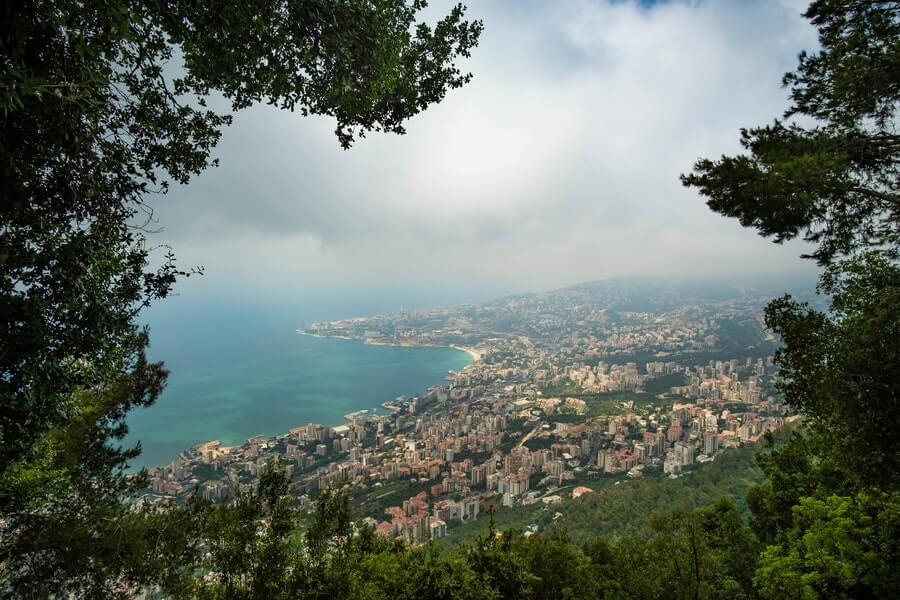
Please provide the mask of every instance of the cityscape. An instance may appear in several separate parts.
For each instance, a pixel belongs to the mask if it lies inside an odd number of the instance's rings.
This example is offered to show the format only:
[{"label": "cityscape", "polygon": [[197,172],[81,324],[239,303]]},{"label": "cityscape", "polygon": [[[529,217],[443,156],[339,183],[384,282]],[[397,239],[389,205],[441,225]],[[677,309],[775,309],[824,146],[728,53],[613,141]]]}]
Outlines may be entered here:
[{"label": "cityscape", "polygon": [[449,530],[485,516],[485,507],[549,506],[647,475],[674,477],[713,461],[728,449],[758,442],[761,437],[798,418],[785,407],[774,387],[778,376],[773,364],[775,341],[761,323],[764,297],[743,293],[722,299],[704,299],[696,293],[660,284],[613,281],[572,287],[543,294],[510,297],[492,303],[423,310],[310,324],[297,332],[306,335],[347,338],[371,344],[456,347],[470,353],[474,362],[418,395],[385,400],[379,408],[349,413],[342,424],[306,424],[272,437],[257,436],[230,448],[213,439],[185,451],[167,466],[149,469],[149,486],[138,502],[182,501],[194,492],[216,501],[250,492],[263,468],[276,461],[285,472],[301,508],[312,510],[315,493],[330,486],[348,491],[365,523],[384,537],[418,544],[444,537]]}]

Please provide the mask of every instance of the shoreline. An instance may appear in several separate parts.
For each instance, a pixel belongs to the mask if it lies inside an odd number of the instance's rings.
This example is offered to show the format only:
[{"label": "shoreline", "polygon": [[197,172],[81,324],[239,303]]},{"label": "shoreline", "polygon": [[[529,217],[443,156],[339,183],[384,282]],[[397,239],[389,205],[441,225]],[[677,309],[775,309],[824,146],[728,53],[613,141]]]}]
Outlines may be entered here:
[{"label": "shoreline", "polygon": [[476,350],[472,348],[459,346],[448,346],[451,348],[465,352],[471,356],[474,362],[478,362],[482,359],[482,354]]},{"label": "shoreline", "polygon": [[314,334],[299,328],[295,331],[300,335],[324,339],[332,339],[355,340],[360,341],[367,345],[412,348],[448,348],[464,352],[472,358],[473,364],[480,361],[483,357],[482,353],[473,348],[455,345],[428,344],[408,343],[398,343],[378,341],[372,338],[358,338],[347,336]]},{"label": "shoreline", "polygon": [[297,334],[306,336],[311,337],[323,339],[337,339],[352,340],[357,339],[347,336],[332,336],[310,333],[298,328],[296,331]]},{"label": "shoreline", "polygon": [[[363,342],[363,344],[414,348],[419,347],[448,348],[467,353],[473,360],[472,364],[481,359],[481,353],[473,349],[456,346],[425,344],[393,344],[376,342],[348,336],[324,335],[307,332],[298,328],[296,334],[323,339],[338,339]],[[395,414],[402,409],[392,406],[385,406],[391,401],[387,400],[376,405],[363,408],[344,415],[340,423],[333,425],[325,423],[318,424],[332,429],[343,426],[353,422],[352,416],[363,416],[367,418],[379,416],[376,411],[385,409],[390,414]],[[223,448],[234,448],[242,446],[250,440],[258,437],[272,439],[291,434],[289,430],[268,435],[262,433],[253,435],[239,441],[235,440],[222,445]],[[220,440],[208,440],[203,442],[199,442],[181,450],[167,463],[154,465],[145,465],[139,468],[129,465],[129,471],[136,472],[143,468],[149,469],[154,468],[164,468],[182,454],[204,444]],[[444,378],[445,382],[447,378],[445,374]]]},{"label": "shoreline", "polygon": [[[360,341],[367,345],[412,348],[449,348],[466,353],[473,359],[472,364],[481,360],[482,354],[473,348],[451,345],[421,344],[407,344],[380,342],[369,339],[364,340],[348,336],[326,335],[309,333],[298,328],[296,332],[301,335],[323,339],[336,339],[356,341]],[[355,419],[349,417],[361,415],[374,417],[378,416],[376,412],[379,407],[389,411],[391,415],[401,412],[400,408],[388,405],[389,401],[384,401],[377,407],[364,408],[341,416],[344,421],[339,425],[320,424],[331,429],[352,423]],[[283,435],[289,435],[289,432],[270,436],[261,436],[276,438]],[[237,447],[249,441],[251,437],[231,447]]]}]

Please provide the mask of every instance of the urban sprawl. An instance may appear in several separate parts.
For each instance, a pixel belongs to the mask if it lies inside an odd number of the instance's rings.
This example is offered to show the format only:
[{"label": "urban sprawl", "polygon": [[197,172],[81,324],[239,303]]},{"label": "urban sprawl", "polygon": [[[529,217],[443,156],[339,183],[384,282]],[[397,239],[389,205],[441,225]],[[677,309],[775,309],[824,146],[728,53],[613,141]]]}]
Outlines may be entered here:
[{"label": "urban sprawl", "polygon": [[381,535],[417,544],[446,536],[448,529],[476,519],[495,506],[551,505],[632,479],[651,475],[676,477],[736,446],[752,443],[791,420],[773,387],[778,374],[773,365],[775,342],[761,324],[763,297],[743,293],[731,299],[707,299],[683,290],[608,283],[578,286],[544,294],[512,297],[484,305],[470,305],[311,324],[300,330],[301,334],[362,340],[368,343],[413,346],[452,346],[469,351],[475,361],[419,395],[384,401],[380,409],[349,414],[341,425],[307,424],[273,437],[255,437],[238,446],[226,447],[214,440],[182,452],[169,466],[149,469],[149,486],[138,502],[182,501],[194,492],[214,501],[233,498],[252,489],[260,472],[274,460],[286,472],[300,507],[312,510],[316,492],[330,486],[347,489],[367,523]]}]

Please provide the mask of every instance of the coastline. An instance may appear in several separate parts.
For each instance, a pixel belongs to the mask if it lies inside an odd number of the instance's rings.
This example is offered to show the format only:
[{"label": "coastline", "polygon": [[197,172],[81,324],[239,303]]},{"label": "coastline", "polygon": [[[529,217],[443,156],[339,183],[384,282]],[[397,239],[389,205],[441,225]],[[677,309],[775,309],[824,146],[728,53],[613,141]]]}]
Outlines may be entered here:
[{"label": "coastline", "polygon": [[[387,405],[389,400],[380,401],[370,398],[371,404],[364,405],[348,413],[317,421],[321,425],[332,428],[344,426],[353,422],[353,417],[367,419],[380,414],[394,414],[400,410],[396,407]],[[142,468],[162,468],[183,453],[212,440],[211,436],[207,439],[199,438],[196,443],[168,447],[166,441],[160,444],[165,452],[159,451],[160,456],[155,456],[149,459],[133,461],[128,469],[133,472],[137,472]],[[235,437],[215,431],[215,437],[221,440],[223,447],[239,447],[255,437],[276,438],[289,434],[288,428],[282,430],[279,426],[278,430],[268,434],[259,430],[252,434],[239,437]],[[330,336],[317,334],[296,329],[296,333],[310,337],[325,339],[327,338],[366,342],[365,340],[348,336]],[[446,372],[437,379],[429,382],[416,393],[422,393],[429,385],[438,385],[445,382],[448,376]],[[407,347],[430,347],[449,348],[449,346],[403,344]],[[476,357],[470,352],[466,352],[472,359]],[[466,351],[460,348],[452,348],[458,351]],[[381,344],[400,346],[400,344]],[[139,437],[133,441],[141,441]]]},{"label": "coastline", "polygon": [[449,348],[467,353],[473,359],[473,363],[479,362],[483,357],[482,353],[473,348],[469,347],[454,345],[429,344],[407,343],[395,343],[378,341],[372,338],[358,338],[347,336],[314,334],[299,328],[295,331],[300,335],[318,338],[329,339],[357,340],[362,342],[367,345],[413,348]]},{"label": "coastline", "polygon": [[[301,335],[323,339],[335,339],[359,341],[366,345],[376,346],[412,348],[450,348],[468,354],[472,359],[472,365],[480,361],[483,354],[473,348],[453,345],[402,343],[393,343],[377,341],[371,338],[362,339],[349,336],[329,335],[313,334],[299,328],[295,331]],[[338,426],[324,425],[332,428],[354,422],[352,417],[359,415],[368,415],[371,409],[371,416],[376,416],[377,406],[370,409],[363,409],[343,415],[344,423]],[[402,412],[400,408],[390,404],[390,400],[379,403],[380,408],[387,410],[392,414]]]},{"label": "coastline", "polygon": [[[362,341],[365,345],[414,348],[449,348],[466,353],[473,359],[472,364],[481,360],[482,354],[473,348],[451,345],[423,344],[407,344],[380,342],[370,339],[363,339],[345,336],[313,334],[298,328],[296,332],[301,335],[323,339],[338,339],[356,341]],[[343,426],[353,422],[358,416],[377,416],[376,412],[379,407],[370,407],[351,412],[342,416],[344,422],[338,425],[321,424],[327,427],[333,428]],[[378,405],[393,414],[400,412],[400,408],[389,405],[389,401],[384,401]],[[260,435],[247,438],[243,443],[255,437],[277,437],[290,434],[289,432],[270,436]],[[240,443],[229,447],[239,447]]]},{"label": "coastline", "polygon": [[326,339],[339,339],[350,340],[357,339],[347,336],[332,336],[310,333],[298,328],[296,331],[299,335],[302,335],[315,338]]},{"label": "coastline", "polygon": [[448,347],[465,352],[470,355],[473,359],[473,363],[478,362],[482,359],[482,354],[476,350],[472,348],[452,345]]}]

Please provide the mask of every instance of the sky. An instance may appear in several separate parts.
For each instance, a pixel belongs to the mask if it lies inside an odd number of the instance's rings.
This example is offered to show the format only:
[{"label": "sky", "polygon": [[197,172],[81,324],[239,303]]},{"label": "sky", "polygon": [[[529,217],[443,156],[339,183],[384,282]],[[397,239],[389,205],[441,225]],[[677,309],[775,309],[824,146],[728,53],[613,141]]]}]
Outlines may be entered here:
[{"label": "sky", "polygon": [[[766,273],[811,273],[815,266],[799,259],[802,244],[775,245],[708,209],[700,196],[677,180],[699,158],[737,152],[740,127],[766,124],[785,110],[787,93],[780,85],[781,76],[795,65],[798,51],[816,47],[815,31],[801,15],[806,3],[792,0],[548,1],[468,0],[469,15],[485,22],[481,42],[463,68],[475,74],[471,83],[408,122],[408,135],[372,134],[344,152],[333,135],[334,122],[261,106],[238,112],[215,152],[221,164],[153,203],[160,232],[150,241],[172,245],[182,266],[203,265],[206,275],[180,283],[174,311],[207,306],[216,298],[238,302],[317,306],[316,317],[339,317],[391,308],[488,300],[503,294],[544,290],[618,275],[744,276]],[[448,11],[450,3],[431,2],[429,17]]]}]

